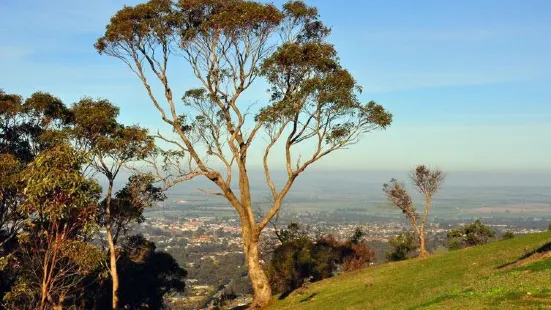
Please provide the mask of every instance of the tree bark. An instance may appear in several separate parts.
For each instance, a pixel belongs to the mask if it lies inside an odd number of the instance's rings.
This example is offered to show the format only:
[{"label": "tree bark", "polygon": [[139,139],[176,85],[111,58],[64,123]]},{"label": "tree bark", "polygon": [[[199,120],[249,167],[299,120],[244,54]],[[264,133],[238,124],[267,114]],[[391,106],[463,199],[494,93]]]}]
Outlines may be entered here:
[{"label": "tree bark", "polygon": [[245,246],[245,257],[249,275],[254,291],[254,298],[250,309],[257,309],[265,307],[271,303],[272,299],[272,291],[266,274],[263,269],[261,262],[260,264],[259,241],[259,237],[256,233],[248,232],[244,229],[243,237]]},{"label": "tree bark", "polygon": [[116,261],[117,261],[115,245],[113,239],[112,231],[111,226],[111,215],[110,211],[111,203],[111,199],[113,188],[113,182],[114,181],[110,180],[106,200],[106,229],[107,241],[109,249],[110,263],[110,272],[112,280],[112,309],[116,310],[118,305],[118,297],[119,279],[117,269]]}]

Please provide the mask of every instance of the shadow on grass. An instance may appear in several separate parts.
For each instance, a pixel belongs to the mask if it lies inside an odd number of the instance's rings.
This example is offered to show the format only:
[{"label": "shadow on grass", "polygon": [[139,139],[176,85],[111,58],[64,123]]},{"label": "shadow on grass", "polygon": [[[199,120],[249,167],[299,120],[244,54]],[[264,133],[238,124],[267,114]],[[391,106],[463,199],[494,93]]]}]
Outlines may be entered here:
[{"label": "shadow on grass", "polygon": [[302,303],[307,302],[313,299],[317,294],[318,293],[313,293],[303,298],[298,302]]},{"label": "shadow on grass", "polygon": [[497,267],[497,269],[502,269],[519,263],[524,260],[529,258],[534,255],[539,254],[547,253],[551,251],[551,242],[550,242],[546,244],[537,249],[531,251],[519,258],[511,262],[502,265]]},{"label": "shadow on grass", "polygon": [[448,294],[439,296],[432,300],[422,304],[409,308],[409,310],[422,309],[427,307],[433,305],[440,303],[447,300],[454,299],[460,297],[467,296],[473,293],[473,289],[467,289],[460,293],[452,294]]},{"label": "shadow on grass", "polygon": [[492,301],[488,306],[494,306],[498,303],[505,303],[512,306],[521,307],[525,308],[525,307],[529,306],[534,309],[542,309],[542,306],[546,306],[546,309],[551,303],[550,295],[548,289],[544,289],[542,292],[535,294],[530,295],[523,292],[510,292],[503,296]]},{"label": "shadow on grass", "polygon": [[408,309],[411,310],[422,309],[429,306],[434,305],[446,300],[452,299],[458,297],[458,295],[456,294],[449,294],[445,295],[442,295],[430,301],[414,307]]}]

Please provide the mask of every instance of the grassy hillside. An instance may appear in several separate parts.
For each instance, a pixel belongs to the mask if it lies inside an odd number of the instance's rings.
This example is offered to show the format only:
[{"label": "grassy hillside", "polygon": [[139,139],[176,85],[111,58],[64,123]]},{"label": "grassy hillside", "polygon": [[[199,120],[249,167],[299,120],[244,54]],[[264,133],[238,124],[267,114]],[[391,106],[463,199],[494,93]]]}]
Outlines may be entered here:
[{"label": "grassy hillside", "polygon": [[543,252],[551,248],[551,232],[526,235],[513,239],[433,256],[426,259],[418,259],[386,264],[339,276],[312,284],[294,292],[286,299],[276,301],[269,309],[410,309],[551,309],[551,259],[542,258]]}]

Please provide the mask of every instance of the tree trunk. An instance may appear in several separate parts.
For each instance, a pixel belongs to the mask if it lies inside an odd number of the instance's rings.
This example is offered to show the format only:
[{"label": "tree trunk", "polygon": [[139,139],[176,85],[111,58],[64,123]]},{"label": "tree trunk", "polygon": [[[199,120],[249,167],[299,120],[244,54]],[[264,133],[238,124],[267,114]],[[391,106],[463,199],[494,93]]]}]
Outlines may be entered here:
[{"label": "tree trunk", "polygon": [[420,257],[428,257],[429,255],[428,251],[426,250],[425,239],[425,230],[427,217],[431,206],[431,202],[432,196],[427,194],[425,197],[425,209],[421,225],[419,234],[420,244]]},{"label": "tree trunk", "polygon": [[272,290],[265,272],[264,271],[260,262],[259,243],[258,238],[253,237],[248,240],[248,246],[246,246],[245,257],[247,265],[249,277],[253,286],[254,294],[253,302],[250,308],[253,309],[258,309],[269,305],[272,300]]},{"label": "tree trunk", "polygon": [[110,262],[110,272],[112,280],[112,309],[116,310],[118,303],[118,297],[119,279],[117,270],[116,261],[117,261],[115,248],[110,227],[106,229],[107,231],[107,239],[109,248]]},{"label": "tree trunk", "polygon": [[46,284],[43,284],[41,288],[41,301],[39,307],[40,310],[44,310],[46,306],[47,293],[47,289]]},{"label": "tree trunk", "polygon": [[108,245],[109,249],[110,263],[110,272],[112,280],[112,309],[116,310],[118,305],[118,296],[119,280],[116,263],[117,259],[116,255],[116,251],[111,228],[111,199],[113,187],[113,182],[114,181],[110,180],[106,201],[106,232]]},{"label": "tree trunk", "polygon": [[426,250],[425,239],[424,231],[422,229],[419,233],[420,251],[420,257],[428,257],[429,255],[428,251]]}]

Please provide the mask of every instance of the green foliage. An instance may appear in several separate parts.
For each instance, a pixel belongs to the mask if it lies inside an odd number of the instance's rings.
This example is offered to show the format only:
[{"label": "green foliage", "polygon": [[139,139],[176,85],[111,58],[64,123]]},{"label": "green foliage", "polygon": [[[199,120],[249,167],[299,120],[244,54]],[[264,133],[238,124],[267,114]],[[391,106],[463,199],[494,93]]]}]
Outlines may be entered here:
[{"label": "green foliage", "polygon": [[70,133],[76,144],[91,155],[92,161],[96,169],[109,177],[114,177],[122,165],[134,160],[143,159],[152,153],[154,149],[154,142],[152,137],[148,135],[148,130],[135,126],[125,126],[117,122],[116,118],[119,113],[119,108],[115,106],[107,100],[93,100],[86,97],[73,106],[71,110],[74,116],[74,126],[71,128]]},{"label": "green foliage", "polygon": [[481,222],[479,218],[473,223],[453,230],[448,233],[448,245],[450,250],[455,250],[468,247],[473,246],[484,244],[490,242],[495,236],[495,232]]},{"label": "green foliage", "polygon": [[25,164],[31,161],[37,153],[55,144],[61,130],[67,126],[72,120],[72,116],[70,112],[61,101],[60,99],[47,93],[39,92],[34,93],[28,98],[24,100],[23,97],[15,94],[8,94],[0,89],[0,154],[10,154],[15,156],[21,163]]},{"label": "green foliage", "polygon": [[34,161],[27,166],[23,172],[22,179],[25,184],[24,192],[25,200],[20,209],[30,218],[38,216],[42,219],[50,221],[59,220],[65,218],[74,212],[78,212],[95,205],[101,191],[100,186],[95,182],[84,177],[80,170],[86,159],[83,154],[75,151],[68,144],[59,144],[51,149],[39,154]]},{"label": "green foliage", "polygon": [[14,155],[5,153],[0,155],[0,232],[7,231],[9,234],[0,239],[0,245],[4,242],[3,238],[7,238],[14,234],[17,230],[22,217],[18,209],[18,206],[21,200],[22,189],[23,185],[21,181],[22,164]]},{"label": "green foliage", "polygon": [[81,273],[85,275],[90,273],[97,269],[104,258],[102,251],[98,248],[92,244],[81,240],[69,240],[61,245],[61,256],[71,261],[79,271]]},{"label": "green foliage", "polygon": [[349,241],[353,244],[360,244],[363,238],[366,234],[360,227],[356,227],[354,230],[353,234],[349,237]]},{"label": "green foliage", "polygon": [[513,239],[515,236],[514,232],[509,230],[504,233],[503,234],[501,238],[503,240]]},{"label": "green foliage", "polygon": [[[162,189],[154,185],[155,181],[152,175],[148,174],[135,174],[130,176],[126,185],[114,195],[111,201],[111,228],[113,232],[115,244],[121,234],[126,234],[128,228],[131,223],[142,223],[145,219],[143,215],[144,209],[151,207],[157,202],[162,201],[167,198]],[[101,225],[105,225],[106,221],[105,206],[106,202],[105,198],[102,203],[103,208],[99,211],[99,221]]]},{"label": "green foliage", "polygon": [[91,140],[98,139],[102,136],[111,134],[116,130],[119,125],[116,120],[116,118],[119,114],[119,108],[115,106],[109,101],[104,99],[96,100],[89,98],[83,98],[71,108],[74,117],[75,125],[73,129],[72,128],[73,134],[76,138]]},{"label": "green foliage", "polygon": [[389,243],[393,250],[387,253],[387,259],[390,261],[396,261],[405,260],[414,256],[419,247],[418,236],[413,232],[407,232],[398,235],[390,239]]},{"label": "green foliage", "polygon": [[[299,40],[282,44],[270,57],[266,58],[261,67],[261,74],[273,85],[270,90],[271,94],[272,104],[261,109],[255,119],[264,123],[268,127],[278,124],[293,121],[298,115],[303,115],[307,118],[311,113],[311,118],[326,125],[324,140],[328,145],[337,145],[348,142],[357,132],[366,132],[379,127],[384,128],[391,123],[392,116],[373,101],[363,105],[359,101],[356,94],[359,88],[351,74],[340,66],[335,49],[333,45],[320,41],[324,35],[305,34],[309,29],[305,26],[299,33],[304,43]],[[292,89],[288,89],[285,85],[293,85]],[[331,117],[325,120],[322,116]]]},{"label": "green foliage", "polygon": [[[84,166],[90,165],[113,180],[122,165],[149,155],[154,148],[153,140],[144,129],[134,126],[124,126],[116,121],[119,109],[106,100],[83,99],[69,110],[57,97],[39,92],[25,100],[20,96],[7,94],[0,90],[0,295],[4,306],[9,309],[65,308],[77,304],[77,300],[87,303],[89,296],[98,294],[97,287],[104,291],[106,308],[110,305],[110,294],[105,266],[105,253],[94,245],[93,236],[105,215],[100,203],[101,189],[97,182],[83,175]],[[122,289],[124,302],[138,308],[146,304],[153,308],[161,308],[164,295],[183,290],[185,273],[168,254],[156,252],[153,243],[136,237],[133,242],[127,241],[118,262],[123,265],[123,275],[131,277],[130,282],[122,281],[127,287]],[[150,175],[135,175],[130,177],[127,185],[116,194],[113,200],[113,216],[118,236],[120,231],[125,232],[127,223],[143,221],[143,209],[165,198],[163,191],[154,185],[154,178]],[[145,277],[146,281],[139,293],[134,290],[139,277]]]},{"label": "green foliage", "polygon": [[[60,141],[64,139],[62,132],[72,120],[71,113],[59,99],[49,94],[41,92],[36,92],[26,99],[16,94],[8,94],[0,89],[0,262],[0,296],[13,292],[7,296],[19,296],[24,292],[28,291],[27,286],[15,281],[23,281],[20,271],[30,267],[22,262],[21,253],[28,249],[21,249],[25,240],[29,240],[28,226],[38,215],[25,209],[30,198],[24,192],[25,186],[24,173],[28,164],[32,162],[39,153],[47,150]],[[18,232],[22,238],[17,238]]]},{"label": "green foliage", "polygon": [[295,289],[303,285],[307,280],[312,281],[317,281],[332,276],[335,267],[335,258],[330,249],[324,246],[317,246],[312,240],[302,237],[297,239],[289,241],[275,249],[270,266],[268,270],[268,275],[275,291],[280,292],[286,295]]},{"label": "green foliage", "polygon": [[81,168],[87,158],[65,143],[59,143],[53,147],[39,153],[32,162],[28,164],[22,172],[21,180],[24,185],[19,212],[26,218],[25,225],[20,230],[17,238],[18,248],[14,258],[17,262],[13,271],[17,276],[16,281],[4,298],[7,306],[20,305],[32,309],[46,306],[51,307],[62,305],[67,300],[75,297],[79,284],[85,276],[95,270],[102,258],[101,251],[92,244],[86,242],[95,231],[95,221],[97,201],[100,194],[100,187],[96,182],[88,179],[81,173]]}]

